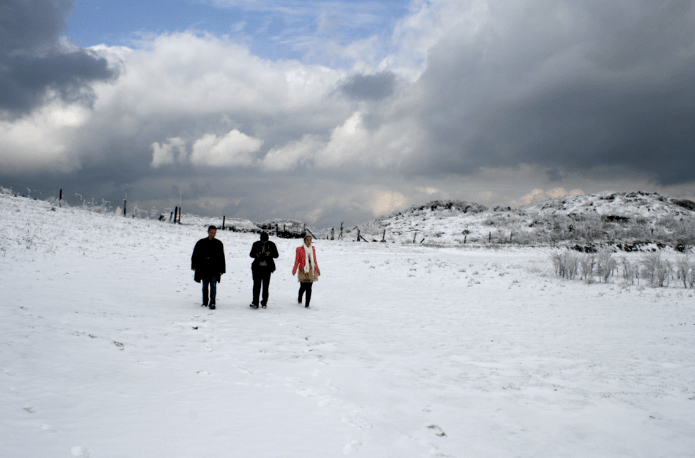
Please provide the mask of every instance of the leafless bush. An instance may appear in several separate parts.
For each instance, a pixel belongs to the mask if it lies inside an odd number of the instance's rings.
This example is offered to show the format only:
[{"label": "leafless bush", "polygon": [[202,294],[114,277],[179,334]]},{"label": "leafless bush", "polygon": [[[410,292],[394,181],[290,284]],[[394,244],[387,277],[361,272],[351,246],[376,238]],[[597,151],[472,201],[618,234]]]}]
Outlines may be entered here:
[{"label": "leafless bush", "polygon": [[553,254],[552,259],[555,267],[555,271],[561,278],[574,279],[578,271],[579,263],[578,256],[570,252],[566,252],[561,254]]},{"label": "leafless bush", "polygon": [[585,279],[588,280],[593,277],[594,273],[594,268],[596,264],[596,260],[594,256],[589,254],[585,254],[580,257],[579,263],[581,270],[581,279]]},{"label": "leafless bush", "polygon": [[554,253],[551,257],[555,270],[555,274],[563,278],[565,277],[565,267],[563,261],[562,255],[557,253]]},{"label": "leafless bush", "polygon": [[695,287],[695,262],[691,262],[690,266],[690,270],[688,273],[686,277],[687,279],[687,283],[691,289],[692,288]]},{"label": "leafless bush", "polygon": [[661,287],[665,286],[670,276],[672,268],[669,261],[661,258],[661,253],[657,252],[648,253],[643,256],[642,260],[643,270],[642,268],[643,277],[649,280],[651,284]]},{"label": "leafless bush", "polygon": [[600,250],[597,254],[597,267],[598,275],[604,280],[604,284],[613,275],[617,265],[616,261],[613,257],[613,252],[609,249],[605,248]]},{"label": "leafless bush", "polygon": [[622,275],[626,282],[632,285],[636,277],[639,283],[639,265],[631,263],[627,258],[623,257],[621,260],[622,268]]},{"label": "leafless bush", "polygon": [[657,267],[655,272],[655,276],[657,283],[659,287],[667,286],[670,276],[672,270],[671,263],[667,260],[663,260]]},{"label": "leafless bush", "polygon": [[688,254],[684,254],[677,259],[675,263],[675,268],[677,275],[678,279],[683,282],[684,288],[688,288],[690,273],[695,263],[691,262],[689,258]]},{"label": "leafless bush", "polygon": [[656,265],[660,262],[660,253],[656,252],[651,253],[646,253],[643,257],[642,255],[641,263],[643,267],[641,271],[641,275],[644,279],[649,281],[650,284],[653,283],[654,273],[656,269]]}]

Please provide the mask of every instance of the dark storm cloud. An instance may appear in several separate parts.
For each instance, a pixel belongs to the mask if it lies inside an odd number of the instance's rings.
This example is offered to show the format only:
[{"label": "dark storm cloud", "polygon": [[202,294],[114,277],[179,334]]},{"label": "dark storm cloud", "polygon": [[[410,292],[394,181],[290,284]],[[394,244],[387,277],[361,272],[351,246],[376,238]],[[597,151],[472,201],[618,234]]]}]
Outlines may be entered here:
[{"label": "dark storm cloud", "polygon": [[114,76],[114,71],[108,68],[106,60],[84,50],[65,52],[60,45],[60,34],[66,29],[65,18],[73,6],[73,2],[64,0],[9,0],[0,5],[0,113],[12,118],[26,114],[45,101],[46,90],[55,90],[60,97],[71,102],[79,100],[90,102],[93,96],[87,84],[92,81],[109,79]]},{"label": "dark storm cloud", "polygon": [[396,76],[390,72],[386,71],[372,75],[364,75],[358,74],[352,76],[339,86],[339,90],[344,94],[350,98],[360,100],[379,100],[387,97],[393,94],[396,86]]},{"label": "dark storm cloud", "polygon": [[525,163],[553,170],[551,177],[558,178],[563,170],[589,170],[593,168],[619,166],[648,174],[663,184],[680,183],[695,179],[695,78],[695,14],[692,0],[658,2],[640,1],[628,6],[606,2],[566,2],[563,27],[558,27],[559,5],[520,12],[499,13],[493,29],[482,31],[475,41],[455,30],[431,50],[427,70],[417,87],[424,101],[419,115],[430,133],[430,143],[441,155],[413,165],[437,172],[455,170],[467,174],[483,166],[515,166]]}]

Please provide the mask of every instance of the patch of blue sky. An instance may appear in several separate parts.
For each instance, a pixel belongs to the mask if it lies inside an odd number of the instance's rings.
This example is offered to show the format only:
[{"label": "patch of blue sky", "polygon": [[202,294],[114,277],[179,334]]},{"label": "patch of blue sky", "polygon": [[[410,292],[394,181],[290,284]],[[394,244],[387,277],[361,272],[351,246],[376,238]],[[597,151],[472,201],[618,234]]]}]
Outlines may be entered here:
[{"label": "patch of blue sky", "polygon": [[176,32],[191,31],[200,34],[205,33],[220,37],[226,36],[247,44],[254,55],[271,60],[294,59],[309,61],[331,60],[325,44],[332,43],[341,46],[374,36],[380,37],[386,47],[396,21],[407,14],[410,0],[398,0],[379,2],[359,0],[325,1],[313,0],[260,1],[248,0],[150,0],[146,2],[131,0],[78,0],[67,20],[68,28],[65,34],[71,42],[82,47],[100,44],[137,47],[142,37]]}]

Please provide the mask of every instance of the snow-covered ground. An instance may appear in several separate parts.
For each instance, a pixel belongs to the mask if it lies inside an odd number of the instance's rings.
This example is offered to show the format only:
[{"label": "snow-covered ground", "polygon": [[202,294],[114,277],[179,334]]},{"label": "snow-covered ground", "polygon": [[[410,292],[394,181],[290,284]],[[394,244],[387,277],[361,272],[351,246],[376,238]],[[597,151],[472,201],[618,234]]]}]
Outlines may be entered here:
[{"label": "snow-covered ground", "polygon": [[317,256],[323,275],[315,287],[310,310],[296,305],[297,282],[290,272],[297,240],[275,239],[281,256],[271,282],[271,298],[268,310],[250,310],[251,283],[249,250],[257,235],[218,231],[225,245],[228,269],[218,289],[218,310],[200,308],[200,289],[189,268],[193,244],[206,234],[204,228],[95,214],[79,209],[55,209],[48,203],[0,195],[0,457],[163,457],[438,457],[693,457],[695,448],[695,301],[692,289],[625,286],[616,277],[609,285],[560,280],[552,276],[551,249],[438,249],[415,245],[317,240]]}]

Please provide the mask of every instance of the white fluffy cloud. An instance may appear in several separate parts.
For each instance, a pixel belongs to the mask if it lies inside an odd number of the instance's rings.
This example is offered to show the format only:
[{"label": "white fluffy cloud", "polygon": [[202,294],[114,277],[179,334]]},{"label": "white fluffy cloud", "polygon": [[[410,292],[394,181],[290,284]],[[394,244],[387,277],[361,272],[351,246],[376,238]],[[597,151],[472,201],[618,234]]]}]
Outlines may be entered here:
[{"label": "white fluffy cloud", "polygon": [[184,160],[186,153],[184,140],[178,137],[170,138],[165,142],[161,143],[154,142],[151,145],[153,152],[151,167],[157,168],[164,165],[170,165]]},{"label": "white fluffy cloud", "polygon": [[38,172],[49,170],[65,172],[69,172],[79,168],[79,160],[74,150],[70,147],[75,133],[84,125],[89,114],[89,110],[78,105],[69,106],[57,101],[43,107],[29,116],[12,122],[0,122],[0,156],[2,164],[2,171],[6,173],[23,171]]},{"label": "white fluffy cloud", "polygon": [[344,76],[345,72],[318,65],[307,65],[295,60],[268,61],[251,54],[247,46],[222,38],[186,32],[159,36],[147,42],[139,49],[100,46],[92,48],[115,65],[121,65],[126,69],[115,84],[97,84],[99,100],[97,108],[117,107],[128,108],[132,114],[139,116],[163,115],[167,118],[177,115],[195,116],[217,113],[232,116],[239,113],[251,113],[277,116],[287,110],[317,109],[328,91]]},{"label": "white fluffy cloud", "polygon": [[266,155],[262,162],[263,167],[269,170],[275,171],[290,170],[294,168],[298,165],[302,164],[315,157],[318,151],[326,145],[318,139],[317,136],[307,134],[297,141],[292,141],[279,147],[272,148]]},{"label": "white fluffy cloud", "polygon": [[396,167],[404,160],[417,151],[422,141],[422,130],[407,120],[387,123],[373,130],[368,129],[363,123],[363,114],[357,110],[341,124],[332,129],[330,137],[323,142],[317,135],[304,135],[300,141],[293,141],[269,151],[263,161],[263,167],[272,170],[289,170],[302,163],[310,163],[319,168],[328,169],[336,169],[345,165],[350,165],[384,169]]},{"label": "white fluffy cloud", "polygon": [[190,162],[195,165],[218,166],[226,167],[233,166],[246,166],[251,165],[254,161],[255,157],[254,153],[258,151],[263,143],[263,140],[250,137],[235,129],[220,138],[213,134],[206,134],[201,138],[194,142],[190,159]]},{"label": "white fluffy cloud", "polygon": [[[55,102],[20,120],[0,122],[0,155],[4,163],[3,171],[24,172],[54,170],[70,171],[86,162],[104,164],[117,159],[136,167],[149,166],[156,168],[175,163],[249,165],[251,151],[256,152],[264,143],[259,138],[270,139],[272,144],[285,143],[301,131],[328,131],[344,118],[349,104],[341,99],[327,103],[326,98],[346,73],[319,65],[305,64],[295,60],[271,61],[252,55],[247,46],[222,38],[185,32],[158,36],[142,41],[139,48],[100,45],[90,48],[121,73],[114,81],[91,83],[96,98],[93,106]],[[194,152],[185,157],[182,139],[186,139],[188,150],[193,142]],[[221,137],[217,132],[230,132]]]}]

